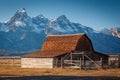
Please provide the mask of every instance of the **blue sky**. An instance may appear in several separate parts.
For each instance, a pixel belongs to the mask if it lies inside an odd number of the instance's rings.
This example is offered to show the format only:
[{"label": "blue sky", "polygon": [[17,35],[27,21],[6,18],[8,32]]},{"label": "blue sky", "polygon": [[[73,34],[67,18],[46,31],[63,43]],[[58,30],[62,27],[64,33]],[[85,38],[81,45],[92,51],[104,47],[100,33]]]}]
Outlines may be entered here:
[{"label": "blue sky", "polygon": [[66,15],[70,21],[80,23],[86,26],[92,27],[92,28],[97,30],[105,28],[116,27],[120,27],[120,0],[0,0],[0,22],[3,22],[13,16],[16,11],[17,10],[21,8],[26,8],[28,15],[30,15],[32,17],[36,16],[40,14],[42,14],[46,17],[50,19],[52,19],[56,18],[61,15]]}]

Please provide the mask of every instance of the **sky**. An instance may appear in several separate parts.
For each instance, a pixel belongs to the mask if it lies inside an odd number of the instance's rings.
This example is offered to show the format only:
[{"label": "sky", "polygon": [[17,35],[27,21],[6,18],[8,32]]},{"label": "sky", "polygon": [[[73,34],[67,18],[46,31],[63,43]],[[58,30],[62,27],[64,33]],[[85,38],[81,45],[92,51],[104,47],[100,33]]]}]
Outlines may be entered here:
[{"label": "sky", "polygon": [[13,16],[16,11],[22,8],[25,8],[29,16],[34,17],[40,14],[42,14],[46,17],[50,19],[52,19],[56,18],[61,15],[66,15],[67,18],[72,22],[80,23],[81,24],[92,28],[97,30],[105,28],[118,27],[120,27],[120,0],[0,0],[0,22],[3,22],[9,19]]}]

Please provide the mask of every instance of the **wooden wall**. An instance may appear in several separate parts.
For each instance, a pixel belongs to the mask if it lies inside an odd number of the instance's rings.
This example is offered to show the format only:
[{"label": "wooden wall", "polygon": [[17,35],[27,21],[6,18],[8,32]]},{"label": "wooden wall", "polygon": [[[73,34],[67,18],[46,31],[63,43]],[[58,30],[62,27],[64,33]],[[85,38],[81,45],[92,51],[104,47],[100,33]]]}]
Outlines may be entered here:
[{"label": "wooden wall", "polygon": [[91,42],[90,39],[87,38],[87,36],[83,36],[83,37],[79,39],[76,47],[76,51],[93,51],[93,47]]},{"label": "wooden wall", "polygon": [[20,66],[21,64],[21,59],[19,58],[0,58],[0,66],[5,66],[3,65],[12,66]]},{"label": "wooden wall", "polygon": [[109,60],[109,67],[112,68],[120,68],[120,55],[110,55]]},{"label": "wooden wall", "polygon": [[24,68],[53,68],[53,58],[21,58],[21,67]]}]

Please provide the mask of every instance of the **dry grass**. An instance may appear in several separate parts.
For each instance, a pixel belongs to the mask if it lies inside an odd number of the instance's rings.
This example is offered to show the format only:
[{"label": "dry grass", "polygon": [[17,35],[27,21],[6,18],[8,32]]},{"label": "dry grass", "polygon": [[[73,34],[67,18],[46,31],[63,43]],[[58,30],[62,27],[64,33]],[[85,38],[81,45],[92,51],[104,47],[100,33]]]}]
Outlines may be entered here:
[{"label": "dry grass", "polygon": [[107,76],[120,77],[120,69],[112,69],[98,70],[85,70],[71,69],[67,69],[69,68],[65,69],[58,68],[50,69],[41,69],[35,68],[37,69],[27,68],[23,68],[7,65],[3,65],[1,66],[0,64],[0,77],[14,77],[29,76],[41,76],[45,75],[43,76],[53,75],[60,76],[58,75],[63,76]]}]

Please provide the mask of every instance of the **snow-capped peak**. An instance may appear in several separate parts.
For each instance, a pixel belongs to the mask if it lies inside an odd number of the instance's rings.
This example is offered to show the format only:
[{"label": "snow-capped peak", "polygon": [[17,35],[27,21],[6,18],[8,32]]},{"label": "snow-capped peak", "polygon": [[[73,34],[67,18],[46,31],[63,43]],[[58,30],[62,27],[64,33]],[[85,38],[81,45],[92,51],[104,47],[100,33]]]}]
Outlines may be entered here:
[{"label": "snow-capped peak", "polygon": [[63,15],[59,16],[56,20],[61,21],[65,20],[63,21],[69,21],[65,15]]},{"label": "snow-capped peak", "polygon": [[16,17],[20,17],[18,18],[22,17],[26,17],[27,15],[27,13],[25,8],[22,8],[18,10],[17,11],[14,15]]},{"label": "snow-capped peak", "polygon": [[39,25],[40,26],[47,25],[49,23],[49,19],[45,17],[41,14],[37,16],[32,18],[33,23]]},{"label": "snow-capped peak", "polygon": [[62,15],[57,18],[59,19],[66,19],[68,18],[64,15]]},{"label": "snow-capped peak", "polygon": [[39,16],[35,16],[38,18],[46,18],[41,14],[37,15]]},{"label": "snow-capped peak", "polygon": [[[29,16],[28,16],[25,8],[20,8],[22,9],[17,10],[15,14],[8,20],[4,22],[4,23],[7,27],[8,25],[7,30],[15,31],[16,30],[20,30],[20,31],[24,29],[25,30],[29,29],[28,30],[33,29],[31,28],[32,24],[32,18]],[[25,28],[25,26],[26,26],[26,27]],[[22,27],[22,28],[21,29],[21,27]]]},{"label": "snow-capped peak", "polygon": [[12,18],[8,21],[6,22],[9,24],[15,24],[13,23],[17,21],[26,22],[30,22],[31,18],[32,17],[28,16],[25,8],[20,8],[22,9],[17,10],[13,17],[10,17]]},{"label": "snow-capped peak", "polygon": [[16,12],[22,13],[26,13],[26,9],[25,8],[22,8]]},{"label": "snow-capped peak", "polygon": [[68,18],[64,15],[59,16],[58,18],[51,20],[50,24],[56,23],[61,24],[66,24],[66,25],[70,23],[69,19],[66,19]]}]

